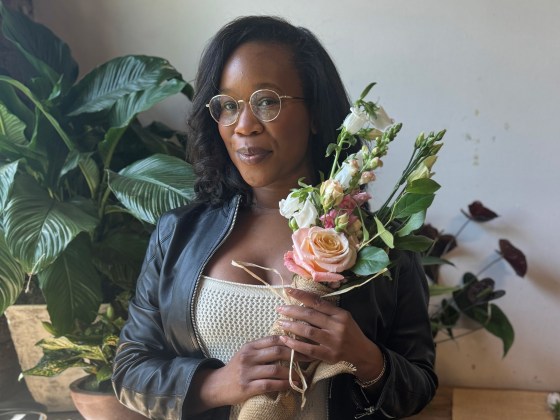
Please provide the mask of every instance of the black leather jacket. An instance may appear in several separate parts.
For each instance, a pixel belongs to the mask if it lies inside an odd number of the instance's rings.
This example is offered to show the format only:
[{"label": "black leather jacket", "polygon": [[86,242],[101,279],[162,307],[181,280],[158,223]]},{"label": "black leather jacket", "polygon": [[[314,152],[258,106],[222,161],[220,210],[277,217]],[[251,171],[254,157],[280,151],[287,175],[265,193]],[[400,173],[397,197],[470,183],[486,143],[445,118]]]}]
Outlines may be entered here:
[{"label": "black leather jacket", "polygon": [[[120,402],[153,419],[228,419],[230,407],[223,407],[195,416],[189,413],[189,407],[184,404],[196,371],[201,368],[220,368],[223,362],[204,356],[193,326],[193,299],[201,273],[209,260],[232,229],[236,219],[240,198],[236,197],[220,209],[200,204],[177,209],[162,216],[151,238],[137,287],[136,295],[130,304],[128,320],[122,331],[114,367],[113,384]],[[351,375],[339,375],[331,380],[328,405],[330,420],[361,418],[379,419],[406,417],[421,410],[432,398],[437,387],[437,378],[433,370],[434,348],[427,311],[428,291],[422,268],[413,254],[400,253],[398,268],[393,271],[393,281],[383,277],[341,296],[340,306],[351,312],[365,334],[381,348],[387,360],[387,371],[384,385],[375,401],[370,401]]]}]

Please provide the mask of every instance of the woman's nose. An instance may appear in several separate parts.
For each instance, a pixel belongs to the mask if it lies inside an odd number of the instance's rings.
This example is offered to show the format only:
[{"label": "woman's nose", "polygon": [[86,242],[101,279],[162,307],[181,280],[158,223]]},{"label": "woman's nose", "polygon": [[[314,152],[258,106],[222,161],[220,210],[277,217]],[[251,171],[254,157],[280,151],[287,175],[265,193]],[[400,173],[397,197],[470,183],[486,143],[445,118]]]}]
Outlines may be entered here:
[{"label": "woman's nose", "polygon": [[237,122],[235,124],[235,132],[239,134],[246,135],[256,134],[262,132],[263,128],[262,122],[258,120],[247,103],[241,102],[239,105],[239,114]]}]

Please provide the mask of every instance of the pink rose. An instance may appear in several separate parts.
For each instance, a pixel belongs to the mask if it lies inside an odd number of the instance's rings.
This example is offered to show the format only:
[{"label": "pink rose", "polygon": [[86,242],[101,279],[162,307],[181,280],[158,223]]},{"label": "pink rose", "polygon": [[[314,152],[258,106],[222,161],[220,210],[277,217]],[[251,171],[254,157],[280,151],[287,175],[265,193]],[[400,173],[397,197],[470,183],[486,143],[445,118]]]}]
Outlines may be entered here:
[{"label": "pink rose", "polygon": [[344,233],[338,232],[333,228],[326,229],[317,226],[309,228],[300,228],[292,235],[293,245],[293,251],[287,252],[284,258],[285,265],[289,270],[306,278],[311,278],[315,281],[320,282],[335,282],[345,279],[340,273],[350,268],[355,264],[357,255],[356,249],[354,245],[350,243]]}]

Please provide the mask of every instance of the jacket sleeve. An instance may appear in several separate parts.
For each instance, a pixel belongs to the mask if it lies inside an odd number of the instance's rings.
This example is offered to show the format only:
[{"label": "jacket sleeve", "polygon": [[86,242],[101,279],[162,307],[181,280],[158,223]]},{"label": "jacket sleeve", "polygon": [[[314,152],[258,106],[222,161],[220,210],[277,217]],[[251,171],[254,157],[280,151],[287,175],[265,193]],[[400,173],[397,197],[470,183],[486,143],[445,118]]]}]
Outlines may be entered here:
[{"label": "jacket sleeve", "polygon": [[222,417],[223,408],[210,411],[198,416],[190,416],[185,403],[192,379],[197,370],[203,367],[217,368],[224,365],[220,360],[203,358],[202,354],[184,355],[177,349],[173,348],[166,336],[166,332],[163,326],[159,294],[160,272],[164,255],[159,224],[152,235],[137,285],[136,295],[131,301],[129,307],[129,318],[121,331],[119,345],[114,363],[112,380],[117,397],[124,405],[152,419],[216,419]]},{"label": "jacket sleeve", "polygon": [[428,312],[429,292],[425,275],[417,254],[403,253],[400,267],[393,279],[396,283],[396,306],[392,324],[386,339],[377,343],[385,356],[388,372],[381,390],[378,394],[377,401],[369,401],[364,390],[356,385],[355,393],[360,394],[356,401],[361,401],[361,411],[365,417],[379,419],[407,417],[419,412],[432,400],[438,385],[438,380],[434,371],[435,349]]}]

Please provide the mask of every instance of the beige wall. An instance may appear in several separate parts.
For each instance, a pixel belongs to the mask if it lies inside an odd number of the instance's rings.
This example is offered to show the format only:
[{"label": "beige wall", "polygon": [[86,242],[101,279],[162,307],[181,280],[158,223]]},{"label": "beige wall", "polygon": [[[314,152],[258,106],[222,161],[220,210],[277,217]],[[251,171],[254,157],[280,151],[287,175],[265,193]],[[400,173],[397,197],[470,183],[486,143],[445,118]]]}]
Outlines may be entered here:
[{"label": "beige wall", "polygon": [[[463,221],[458,211],[477,198],[502,216],[488,226],[487,233],[479,226],[471,226],[461,238],[463,251],[457,254],[459,270],[447,270],[450,281],[467,269],[475,272],[490,259],[500,237],[506,237],[528,254],[529,272],[525,280],[515,276],[510,268],[501,263],[488,272],[508,294],[498,302],[513,322],[517,339],[509,355],[502,361],[500,341],[481,331],[455,342],[438,345],[438,369],[443,383],[468,386],[518,388],[547,390],[560,389],[560,288],[558,235],[560,231],[558,190],[560,142],[558,125],[560,106],[560,3],[556,0],[493,0],[450,1],[362,0],[332,1],[314,0],[206,1],[174,0],[34,0],[35,15],[69,43],[84,72],[114,56],[133,53],[160,55],[170,60],[189,81],[194,77],[197,61],[207,39],[231,17],[252,13],[281,15],[317,33],[333,56],[354,99],[370,80],[380,83],[374,92],[394,118],[406,124],[378,180],[374,194],[383,197],[408,155],[410,141],[422,130],[448,129],[446,145],[436,169],[436,179],[444,185],[428,218],[434,225],[454,233]],[[159,107],[146,118],[155,117],[181,128],[187,104],[175,99]]]}]

